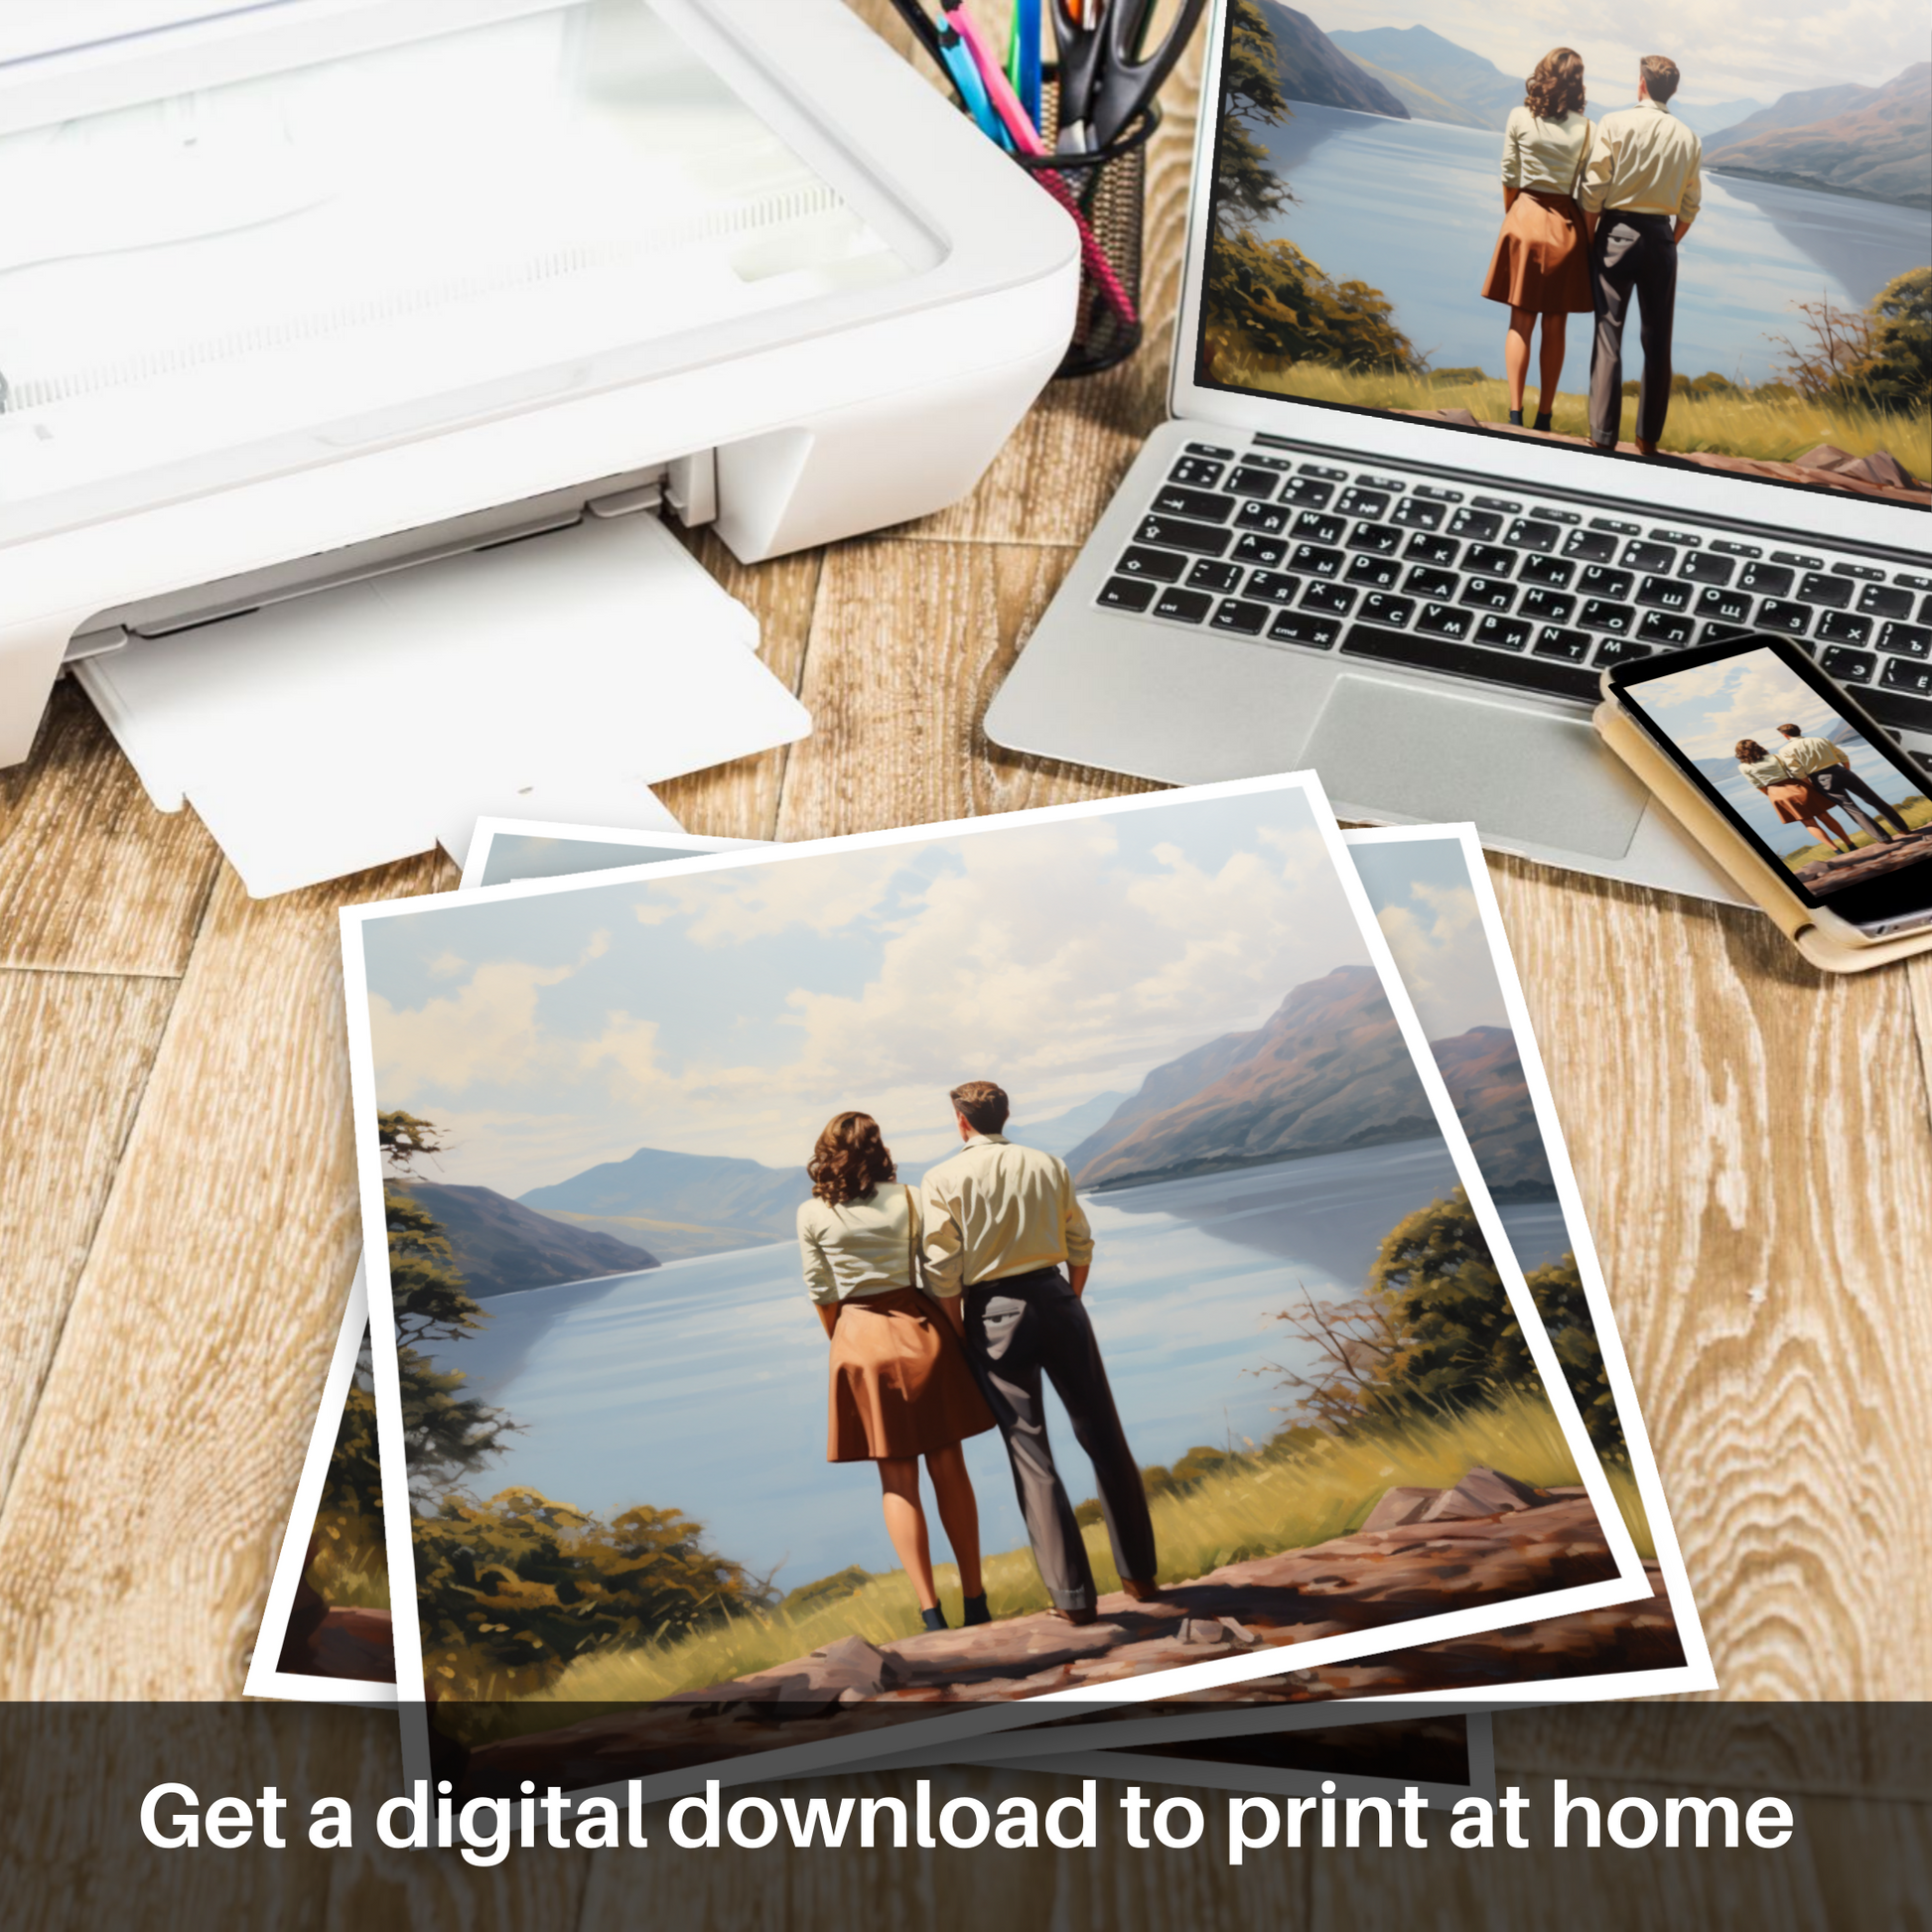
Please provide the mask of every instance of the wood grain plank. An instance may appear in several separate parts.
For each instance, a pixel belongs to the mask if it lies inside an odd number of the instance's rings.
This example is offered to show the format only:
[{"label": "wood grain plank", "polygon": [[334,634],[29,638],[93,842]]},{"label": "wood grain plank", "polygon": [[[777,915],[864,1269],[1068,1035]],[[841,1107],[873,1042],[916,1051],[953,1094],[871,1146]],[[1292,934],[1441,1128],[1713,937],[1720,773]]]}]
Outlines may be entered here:
[{"label": "wood grain plank", "polygon": [[814,736],[794,749],[786,771],[777,832],[781,839],[820,837],[1156,788],[1115,774],[1013,756],[991,748],[981,728],[984,711],[1070,560],[1069,552],[1041,548],[876,539],[837,546],[826,555],[801,696],[814,715]]},{"label": "wood grain plank", "polygon": [[1815,973],[1761,916],[1495,859],[1491,868],[1725,1695],[1733,1698],[1923,1698],[1932,1694],[1932,1585],[1922,1553],[1932,1545],[1932,1445],[1922,1424],[1932,1316],[1920,1280],[1932,1241],[1932,1127],[1916,1062],[1909,977],[1891,969],[1849,978]]},{"label": "wood grain plank", "polygon": [[6,1289],[0,1303],[0,1498],[5,1493],[51,1363],[178,987],[172,979],[0,971],[0,1147],[8,1151],[0,1176],[0,1254],[7,1258]]},{"label": "wood grain plank", "polygon": [[0,966],[179,977],[219,861],[213,843],[193,812],[158,813],[97,715],[71,679],[58,682],[31,759],[0,772],[0,847],[8,856],[0,872]]},{"label": "wood grain plank", "polygon": [[423,890],[450,877],[448,865],[424,859],[318,890],[254,902],[224,867],[174,1008],[0,1516],[0,1696],[222,1697],[237,1694],[358,1244],[336,906]]},{"label": "wood grain plank", "polygon": [[[820,575],[820,552],[804,552],[752,567],[739,563],[710,529],[676,532],[727,592],[748,606],[759,620],[759,658],[795,695],[800,688]],[[669,781],[653,788],[688,831],[712,836],[768,839],[774,835],[783,775],[792,748],[784,747]]]}]

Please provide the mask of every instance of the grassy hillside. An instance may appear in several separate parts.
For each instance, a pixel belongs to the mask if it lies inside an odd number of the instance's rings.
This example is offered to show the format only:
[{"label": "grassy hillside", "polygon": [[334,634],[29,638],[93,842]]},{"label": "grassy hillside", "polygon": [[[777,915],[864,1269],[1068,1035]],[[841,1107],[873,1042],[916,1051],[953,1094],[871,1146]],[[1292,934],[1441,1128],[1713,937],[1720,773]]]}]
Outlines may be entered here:
[{"label": "grassy hillside", "polygon": [[[1492,1409],[1307,1441],[1288,1453],[1248,1455],[1185,1489],[1151,1499],[1163,1582],[1180,1583],[1226,1564],[1314,1545],[1355,1530],[1387,1488],[1403,1485],[1449,1487],[1475,1464],[1495,1466],[1542,1487],[1576,1483],[1576,1468],[1553,1412],[1542,1399],[1514,1394]],[[604,1652],[577,1661],[550,1689],[478,1716],[493,1735],[523,1734],[594,1715],[593,1707],[617,1708],[770,1668],[855,1631],[877,1644],[916,1634],[921,1629],[914,1593],[901,1571],[872,1577],[857,1591],[799,1616],[774,1610],[721,1625],[678,1643]],[[1048,1602],[1028,1549],[988,1557],[985,1588],[996,1619],[1043,1609]],[[1641,1552],[1653,1552],[1634,1482],[1614,1463],[1610,1475],[1621,1513]],[[1119,1587],[1104,1529],[1096,1525],[1084,1534],[1101,1592]],[[961,1613],[957,1572],[938,1566],[942,1605],[955,1625]],[[855,1493],[855,1512],[872,1501]]]},{"label": "grassy hillside", "polygon": [[[1709,396],[1679,396],[1673,400],[1662,445],[1665,451],[1717,453],[1764,461],[1792,461],[1823,443],[1859,456],[1885,449],[1920,480],[1932,473],[1932,412],[1891,414],[1790,395],[1761,396],[1748,389]],[[1473,381],[1344,370],[1319,365],[1283,363],[1222,353],[1216,371],[1244,387],[1318,400],[1398,410],[1467,409],[1481,421],[1506,422],[1508,393],[1501,379]],[[1587,406],[1585,394],[1561,394],[1553,417],[1556,434],[1587,435]],[[1624,431],[1629,433],[1632,410],[1626,398]]]}]

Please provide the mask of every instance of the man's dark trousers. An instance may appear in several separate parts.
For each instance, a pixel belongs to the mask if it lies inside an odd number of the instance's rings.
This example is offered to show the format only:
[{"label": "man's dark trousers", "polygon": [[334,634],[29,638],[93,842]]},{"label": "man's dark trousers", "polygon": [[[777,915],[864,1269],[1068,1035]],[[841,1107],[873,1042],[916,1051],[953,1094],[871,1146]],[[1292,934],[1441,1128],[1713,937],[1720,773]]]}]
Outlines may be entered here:
[{"label": "man's dark trousers", "polygon": [[1879,825],[1861,802],[1861,798],[1891,824],[1897,835],[1908,835],[1909,826],[1897,809],[1846,764],[1823,767],[1811,775],[1814,782],[1864,831],[1875,839],[1885,836]]},{"label": "man's dark trousers", "polygon": [[1095,1583],[1075,1516],[1052,1459],[1042,1399],[1042,1375],[1049,1378],[1067,1411],[1076,1439],[1093,1465],[1117,1571],[1124,1578],[1153,1582],[1157,1566],[1153,1531],[1142,1479],[1127,1443],[1087,1311],[1057,1268],[1047,1268],[969,1287],[965,1292],[965,1334],[968,1358],[1008,1448],[1018,1497],[1040,1576],[1056,1608],[1091,1609],[1097,1599]]},{"label": "man's dark trousers", "polygon": [[1677,264],[1674,220],[1669,215],[1608,209],[1598,216],[1592,251],[1592,290],[1595,324],[1590,372],[1589,431],[1591,441],[1604,448],[1615,445],[1621,414],[1623,330],[1633,295],[1638,309],[1643,362],[1637,406],[1636,441],[1655,443],[1662,437],[1671,395],[1671,360]]}]

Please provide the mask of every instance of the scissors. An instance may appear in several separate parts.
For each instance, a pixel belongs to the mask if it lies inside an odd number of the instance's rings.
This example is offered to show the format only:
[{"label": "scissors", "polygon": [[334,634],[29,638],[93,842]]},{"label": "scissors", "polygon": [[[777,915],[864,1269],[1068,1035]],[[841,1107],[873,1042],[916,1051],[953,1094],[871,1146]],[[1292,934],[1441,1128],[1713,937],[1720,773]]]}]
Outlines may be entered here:
[{"label": "scissors", "polygon": [[1146,107],[1176,64],[1204,10],[1205,0],[1181,0],[1167,36],[1151,54],[1145,51],[1157,0],[1052,0],[1053,23],[1059,63],[1060,152],[1105,148]]}]

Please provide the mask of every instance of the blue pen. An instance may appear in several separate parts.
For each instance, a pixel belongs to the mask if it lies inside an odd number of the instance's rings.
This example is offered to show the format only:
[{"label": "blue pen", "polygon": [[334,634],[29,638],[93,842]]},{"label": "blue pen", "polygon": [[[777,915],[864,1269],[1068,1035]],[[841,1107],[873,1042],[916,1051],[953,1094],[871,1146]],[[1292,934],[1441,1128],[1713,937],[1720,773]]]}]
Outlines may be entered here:
[{"label": "blue pen", "polygon": [[1041,0],[1015,0],[1013,26],[1017,56],[1012,76],[1014,87],[1029,118],[1036,129],[1040,125],[1042,81],[1041,70]]},{"label": "blue pen", "polygon": [[1009,150],[1012,143],[1004,125],[993,106],[976,64],[957,31],[950,24],[941,23],[937,35],[940,58],[962,101],[983,132]]}]

